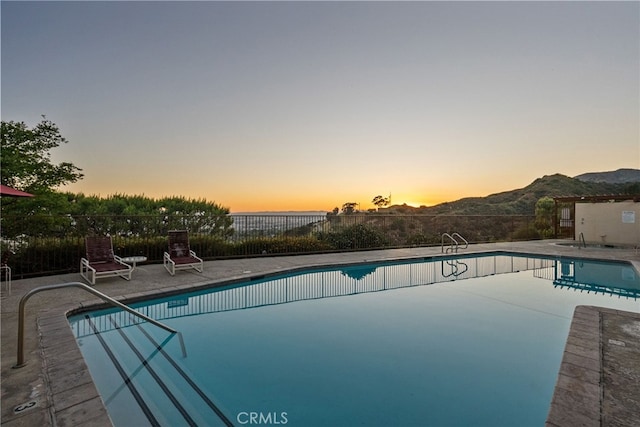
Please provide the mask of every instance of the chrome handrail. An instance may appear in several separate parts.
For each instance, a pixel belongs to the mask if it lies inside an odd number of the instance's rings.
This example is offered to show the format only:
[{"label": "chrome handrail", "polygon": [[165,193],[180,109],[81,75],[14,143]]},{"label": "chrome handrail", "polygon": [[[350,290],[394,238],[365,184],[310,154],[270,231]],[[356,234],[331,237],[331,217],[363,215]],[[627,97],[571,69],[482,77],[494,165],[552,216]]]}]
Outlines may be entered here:
[{"label": "chrome handrail", "polygon": [[450,250],[454,251],[454,247],[455,247],[455,251],[457,251],[458,242],[451,235],[447,233],[443,233],[441,237],[441,252],[443,253],[445,252],[444,247],[444,241],[445,237],[447,237],[452,241],[451,245],[447,249],[447,253]]},{"label": "chrome handrail", "polygon": [[[464,249],[468,248],[468,244],[469,245],[467,240],[458,233],[456,232],[451,236],[455,239],[457,237],[463,241],[465,245],[463,249]],[[457,241],[458,245],[460,244]]]},{"label": "chrome handrail", "polygon": [[446,252],[452,251],[457,253],[458,250],[461,243],[456,239],[456,235],[466,245],[461,249],[466,249],[468,246],[468,241],[458,233],[454,232],[453,234],[443,233],[441,237],[441,252],[445,253],[444,246],[444,240],[446,236],[452,241],[451,246],[447,248]]},{"label": "chrome handrail", "polygon": [[580,241],[586,250],[586,243],[583,232],[582,231],[579,235],[579,243],[578,247],[580,250]]},{"label": "chrome handrail", "polygon": [[71,287],[79,287],[99,297],[103,300],[147,321],[173,334],[179,333],[177,331],[143,314],[96,290],[83,283],[77,282],[70,282],[61,284],[44,286],[35,288],[25,294],[21,299],[19,303],[18,343],[17,347],[17,364],[12,368],[20,368],[26,365],[24,358],[24,334],[25,312],[25,306],[28,299],[35,294],[43,291]]}]

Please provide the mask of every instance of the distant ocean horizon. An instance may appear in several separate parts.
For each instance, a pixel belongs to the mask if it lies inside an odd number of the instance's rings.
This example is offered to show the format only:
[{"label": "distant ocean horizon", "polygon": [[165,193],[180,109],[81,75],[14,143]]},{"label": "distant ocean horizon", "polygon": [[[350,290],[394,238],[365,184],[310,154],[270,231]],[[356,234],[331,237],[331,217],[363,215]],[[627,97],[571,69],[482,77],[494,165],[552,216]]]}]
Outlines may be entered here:
[{"label": "distant ocean horizon", "polygon": [[254,211],[234,212],[230,212],[230,215],[302,215],[326,215],[327,211],[301,211],[289,210],[287,211]]},{"label": "distant ocean horizon", "polygon": [[243,233],[247,232],[254,233],[265,233],[274,235],[280,232],[299,227],[306,226],[310,224],[321,222],[326,220],[327,211],[256,211],[252,212],[233,212],[229,214],[234,220],[233,228],[239,233]]}]

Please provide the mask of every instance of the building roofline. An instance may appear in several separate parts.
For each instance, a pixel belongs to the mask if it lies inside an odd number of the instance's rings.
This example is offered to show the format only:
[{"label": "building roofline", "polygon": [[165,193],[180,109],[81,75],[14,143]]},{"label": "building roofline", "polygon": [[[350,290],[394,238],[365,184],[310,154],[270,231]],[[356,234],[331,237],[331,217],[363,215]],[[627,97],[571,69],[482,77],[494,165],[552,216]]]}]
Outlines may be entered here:
[{"label": "building roofline", "polygon": [[593,203],[602,202],[614,202],[629,201],[640,202],[640,194],[629,194],[625,195],[619,194],[617,195],[602,195],[580,196],[567,196],[553,197],[554,202],[558,203],[567,202],[589,202]]}]

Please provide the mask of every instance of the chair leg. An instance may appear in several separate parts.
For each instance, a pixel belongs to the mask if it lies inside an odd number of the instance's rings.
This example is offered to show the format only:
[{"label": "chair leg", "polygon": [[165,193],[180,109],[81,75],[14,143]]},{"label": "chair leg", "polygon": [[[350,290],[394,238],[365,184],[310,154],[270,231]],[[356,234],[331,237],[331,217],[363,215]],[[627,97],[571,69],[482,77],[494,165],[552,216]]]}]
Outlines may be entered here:
[{"label": "chair leg", "polygon": [[5,265],[3,266],[2,267],[2,275],[4,279],[5,283],[5,288],[8,292],[10,296],[11,294],[11,282],[12,276],[10,267],[6,265]]},{"label": "chair leg", "polygon": [[173,276],[175,275],[175,267],[173,263],[171,261],[165,260],[163,264],[168,273]]}]

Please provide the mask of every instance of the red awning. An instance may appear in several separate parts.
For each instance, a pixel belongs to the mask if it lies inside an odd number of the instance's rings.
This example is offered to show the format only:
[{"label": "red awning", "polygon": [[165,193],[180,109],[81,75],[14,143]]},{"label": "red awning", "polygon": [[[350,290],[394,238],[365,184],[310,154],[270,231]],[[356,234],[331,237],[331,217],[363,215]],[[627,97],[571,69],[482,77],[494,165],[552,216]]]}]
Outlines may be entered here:
[{"label": "red awning", "polygon": [[2,196],[17,197],[32,197],[35,195],[25,192],[0,184],[0,195]]}]

